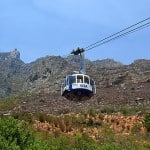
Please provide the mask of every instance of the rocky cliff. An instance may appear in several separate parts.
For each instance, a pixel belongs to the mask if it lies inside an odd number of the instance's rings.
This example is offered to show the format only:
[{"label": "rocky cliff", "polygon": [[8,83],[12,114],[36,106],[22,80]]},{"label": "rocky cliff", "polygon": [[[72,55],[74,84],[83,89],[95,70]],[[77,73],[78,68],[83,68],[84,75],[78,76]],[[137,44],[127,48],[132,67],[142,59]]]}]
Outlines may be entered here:
[{"label": "rocky cliff", "polygon": [[23,66],[25,65],[23,61],[20,60],[20,53],[15,48],[15,50],[9,53],[0,53],[0,97],[4,97],[20,93],[22,89],[22,85],[24,84],[24,80],[22,72]]}]

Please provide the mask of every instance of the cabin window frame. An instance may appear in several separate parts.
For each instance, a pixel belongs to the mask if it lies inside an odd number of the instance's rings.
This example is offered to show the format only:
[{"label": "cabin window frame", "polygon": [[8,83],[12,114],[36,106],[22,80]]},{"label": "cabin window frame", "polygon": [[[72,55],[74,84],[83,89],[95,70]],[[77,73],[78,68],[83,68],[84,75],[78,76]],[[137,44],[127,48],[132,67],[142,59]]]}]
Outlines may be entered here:
[{"label": "cabin window frame", "polygon": [[77,78],[76,83],[84,83],[84,76],[82,75],[77,75],[76,78],[76,80]]},{"label": "cabin window frame", "polygon": [[84,83],[89,84],[90,84],[90,78],[88,76],[84,76]]},{"label": "cabin window frame", "polygon": [[75,83],[76,83],[76,77],[71,75],[67,77],[67,84],[69,85]]}]

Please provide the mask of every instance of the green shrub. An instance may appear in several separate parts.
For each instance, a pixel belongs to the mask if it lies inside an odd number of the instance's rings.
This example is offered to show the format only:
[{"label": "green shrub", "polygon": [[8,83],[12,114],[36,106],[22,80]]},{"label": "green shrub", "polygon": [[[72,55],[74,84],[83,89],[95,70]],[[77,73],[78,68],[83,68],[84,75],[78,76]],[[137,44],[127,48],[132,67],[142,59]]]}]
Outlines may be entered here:
[{"label": "green shrub", "polygon": [[78,150],[101,150],[100,146],[99,145],[95,143],[95,141],[88,137],[88,136],[84,134],[82,135],[76,135],[75,142],[75,149]]},{"label": "green shrub", "polygon": [[107,106],[103,106],[105,107],[102,107],[100,111],[102,112],[100,113],[105,113],[110,114],[115,113],[119,110],[117,110],[113,107]]},{"label": "green shrub", "polygon": [[73,143],[71,143],[71,141],[69,137],[62,135],[55,137],[52,136],[48,139],[50,147],[52,147],[49,149],[56,150],[74,150],[73,147]]},{"label": "green shrub", "polygon": [[31,131],[27,130],[27,125],[24,121],[20,122],[12,117],[10,117],[6,118],[0,119],[0,149],[3,150],[30,150],[28,149],[36,150],[47,149],[47,144],[40,140],[41,139],[36,139]]},{"label": "green shrub", "polygon": [[119,145],[113,144],[106,144],[102,146],[101,149],[102,150],[122,150],[122,149]]},{"label": "green shrub", "polygon": [[146,128],[149,133],[150,131],[150,113],[147,113],[144,118],[143,124],[145,128]]},{"label": "green shrub", "polygon": [[33,117],[33,115],[29,113],[24,112],[20,112],[18,113],[13,113],[12,115],[15,119],[22,120],[23,120],[29,123],[33,123],[34,122]]},{"label": "green shrub", "polygon": [[97,143],[86,135],[85,134],[81,135],[83,134],[76,134],[75,136],[71,136],[61,135],[56,137],[50,136],[48,140],[49,144],[51,148],[51,149],[58,150],[101,150],[101,146],[97,144],[95,144]]},{"label": "green shrub", "polygon": [[148,149],[150,149],[150,143],[145,143],[143,146]]},{"label": "green shrub", "polygon": [[96,109],[92,109],[92,108],[88,110],[88,114],[91,116],[95,116],[97,114],[97,110]]},{"label": "green shrub", "polygon": [[16,97],[10,97],[8,98],[0,99],[0,111],[6,111],[11,110],[18,105],[17,104],[18,101]]},{"label": "green shrub", "polygon": [[141,130],[142,124],[140,123],[135,123],[131,130],[132,135],[133,134],[137,134],[138,133],[139,134]]},{"label": "green shrub", "polygon": [[40,113],[40,112],[36,114],[37,119],[41,122],[44,122],[48,120],[47,114],[43,113]]}]

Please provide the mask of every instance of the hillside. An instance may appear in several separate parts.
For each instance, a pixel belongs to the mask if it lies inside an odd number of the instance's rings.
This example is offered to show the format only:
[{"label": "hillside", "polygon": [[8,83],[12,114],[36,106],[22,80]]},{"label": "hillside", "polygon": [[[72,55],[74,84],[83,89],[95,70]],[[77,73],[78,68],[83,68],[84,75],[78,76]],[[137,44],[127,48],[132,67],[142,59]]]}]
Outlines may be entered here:
[{"label": "hillside", "polygon": [[85,101],[77,102],[69,101],[64,98],[60,96],[60,86],[63,81],[66,74],[69,74],[78,69],[79,64],[78,57],[75,58],[71,56],[67,58],[63,58],[59,56],[48,56],[40,58],[33,62],[26,64],[20,59],[20,55],[19,51],[15,50],[9,53],[0,53],[0,98],[4,98],[9,96],[13,96],[24,93],[30,93],[27,97],[23,97],[20,102],[18,107],[14,108],[15,111],[20,111],[20,109],[23,111],[42,111],[54,113],[58,113],[70,111],[76,111],[80,110],[94,107],[95,108],[105,105],[123,105],[127,104],[132,105],[149,105],[150,103],[150,60],[137,60],[129,65],[124,65],[111,59],[92,61],[86,60],[87,75],[88,74],[95,79],[97,87],[97,93],[92,99]]}]

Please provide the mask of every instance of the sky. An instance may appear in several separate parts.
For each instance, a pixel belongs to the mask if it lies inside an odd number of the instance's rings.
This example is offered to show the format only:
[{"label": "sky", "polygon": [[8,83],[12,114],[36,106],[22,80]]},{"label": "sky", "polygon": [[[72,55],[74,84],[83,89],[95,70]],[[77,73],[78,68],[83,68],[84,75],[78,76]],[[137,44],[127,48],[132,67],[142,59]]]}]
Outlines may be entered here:
[{"label": "sky", "polygon": [[[27,63],[34,61],[38,58],[47,56],[65,56],[78,47],[83,48],[100,40],[129,26],[149,17],[150,17],[150,0],[80,0],[53,0],[55,1],[47,0],[0,0],[0,52],[8,52],[17,49],[20,51],[22,60]],[[91,60],[98,60],[110,58],[125,64],[129,64],[138,59],[150,59],[150,27],[147,28],[123,37],[86,52],[85,57]]]}]

